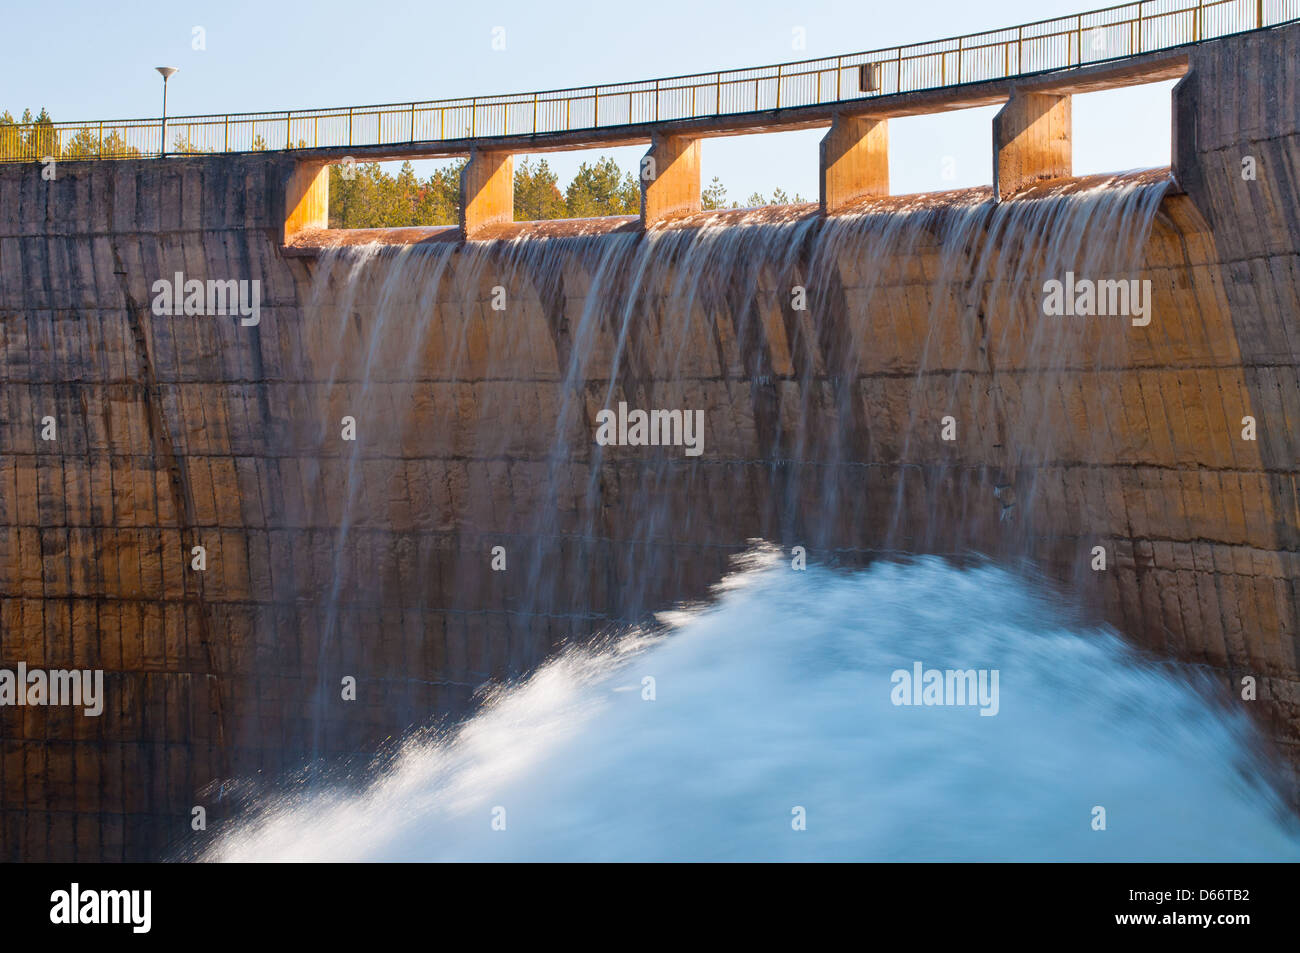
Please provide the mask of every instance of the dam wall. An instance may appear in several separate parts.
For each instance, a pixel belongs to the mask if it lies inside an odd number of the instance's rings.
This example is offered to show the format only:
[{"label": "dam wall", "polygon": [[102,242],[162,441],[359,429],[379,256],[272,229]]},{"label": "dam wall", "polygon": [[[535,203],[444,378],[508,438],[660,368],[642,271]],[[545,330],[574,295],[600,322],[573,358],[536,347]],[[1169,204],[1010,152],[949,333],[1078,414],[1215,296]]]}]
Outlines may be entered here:
[{"label": "dam wall", "polygon": [[[278,153],[59,164],[51,182],[36,164],[0,168],[0,667],[104,669],[104,712],[95,718],[69,707],[0,707],[0,858],[141,860],[201,847],[194,807],[213,824],[237,809],[241,783],[270,783],[316,758],[367,757],[414,726],[467,711],[484,688],[525,673],[563,644],[699,597],[756,538],[843,565],[905,553],[980,554],[1032,567],[1139,645],[1217,674],[1226,704],[1249,704],[1286,760],[1300,764],[1300,497],[1300,27],[1289,26],[1195,46],[1175,95],[1173,171],[1043,183],[1000,203],[990,189],[916,197],[866,196],[827,220],[816,206],[687,216],[643,233],[634,220],[516,228],[507,240],[463,243],[453,229],[314,234],[286,247],[284,217],[302,175],[294,157]],[[1078,275],[1119,276],[1131,251],[1132,278],[1151,282],[1151,321],[1044,317],[1040,279],[1076,262]],[[627,406],[703,412],[702,449],[596,445],[599,411]],[[154,314],[154,282],[173,277],[261,282],[259,319]],[[1245,677],[1256,680],[1256,701],[1240,700]]]}]

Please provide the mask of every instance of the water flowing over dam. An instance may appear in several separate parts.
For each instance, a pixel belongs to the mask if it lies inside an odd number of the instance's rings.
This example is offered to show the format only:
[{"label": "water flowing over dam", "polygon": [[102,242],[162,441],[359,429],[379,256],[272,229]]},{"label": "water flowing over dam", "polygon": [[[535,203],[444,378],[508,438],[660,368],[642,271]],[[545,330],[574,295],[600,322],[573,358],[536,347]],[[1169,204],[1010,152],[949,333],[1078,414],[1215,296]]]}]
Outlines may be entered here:
[{"label": "water flowing over dam", "polygon": [[[29,859],[278,858],[857,858],[1296,859],[1300,748],[1300,175],[1300,25],[1290,24],[1100,66],[1106,73],[1178,69],[1171,167],[1076,178],[1057,164],[1070,95],[1041,85],[1100,83],[1090,64],[1057,76],[960,85],[961,103],[1001,95],[993,186],[912,196],[843,188],[845,137],[876,149],[883,118],[799,112],[826,125],[821,202],[746,210],[684,211],[643,187],[643,216],[536,223],[482,212],[516,142],[473,146],[460,228],[320,229],[326,158],[307,151],[61,162],[54,182],[15,162],[0,168],[0,668],[103,670],[103,716],[68,707],[0,705],[0,857]],[[159,306],[155,287],[234,278],[259,281],[260,310],[214,316]],[[642,138],[679,180],[699,176],[681,130]],[[923,89],[854,106],[901,116],[940,95]]]},{"label": "water flowing over dam", "polygon": [[[1112,811],[1144,811],[1131,832],[1104,846],[1088,843],[1085,823],[1065,838],[1077,858],[1299,857],[1300,844],[1252,727],[1183,687],[1188,671],[1158,672],[1098,632],[1083,641],[1029,580],[933,562],[884,569],[903,554],[942,553],[967,564],[976,553],[1053,572],[1076,595],[1108,596],[1083,553],[1115,532],[1104,499],[1119,478],[1103,465],[1117,456],[1113,408],[1123,406],[1122,374],[1142,354],[1143,315],[1043,317],[1044,278],[1071,273],[1152,282],[1144,254],[1170,178],[1149,173],[1079,182],[1002,204],[984,191],[878,202],[829,221],[800,208],[720,213],[686,227],[571,237],[523,237],[497,244],[339,245],[322,254],[306,311],[321,332],[316,372],[327,423],[305,435],[307,446],[335,447],[306,478],[307,498],[336,508],[335,564],[324,607],[321,672],[368,670],[374,613],[397,613],[429,636],[454,605],[469,636],[524,620],[525,641],[502,637],[476,664],[468,644],[452,685],[385,684],[388,706],[406,698],[416,724],[419,693],[464,698],[485,679],[517,678],[568,641],[623,637],[604,653],[573,650],[514,693],[490,690],[497,701],[449,740],[415,740],[367,793],[321,790],[264,805],[257,824],[230,832],[209,857],[280,859],[882,857],[1030,858],[1062,841],[1024,824],[1028,815],[1051,827],[1063,800],[1105,787]],[[903,725],[887,700],[888,675],[917,659],[958,670],[987,663],[1025,706],[994,734]],[[827,835],[792,846],[779,814],[760,822],[758,806],[810,772],[821,804],[847,811],[841,787],[862,784],[887,803],[874,825],[829,818]],[[592,433],[600,409],[616,407],[702,409],[707,425],[698,457],[671,443],[601,446]],[[967,839],[950,827],[924,845],[885,832],[913,829],[899,818],[995,810],[1006,792],[982,774],[1021,771],[1016,788],[1055,791],[1005,829]],[[652,670],[659,655],[704,653],[655,681],[681,690],[667,706],[715,761],[681,763],[679,732],[664,724],[593,725],[645,700],[625,656]],[[752,604],[685,613],[642,662],[648,612],[709,595],[709,587],[754,540],[769,546],[727,584],[752,594]],[[412,501],[392,486],[423,487],[434,534],[383,564],[372,537],[411,518]],[[312,757],[347,750],[334,682],[322,676]],[[1148,811],[1175,794],[1220,836],[1177,840]],[[801,582],[789,555],[799,545],[815,563],[881,566],[864,576]],[[938,789],[919,801],[896,778],[913,763],[957,765]],[[525,837],[493,844],[485,817],[517,804]],[[728,777],[744,765],[753,788],[696,793],[687,778]],[[634,790],[657,776],[678,792],[625,814]],[[347,415],[368,423],[364,437],[338,444],[332,424]],[[999,654],[1003,636],[1038,667],[1029,675]],[[944,418],[979,432],[978,440],[943,439]],[[979,609],[960,602],[984,581],[991,587]],[[1105,738],[1131,741],[1131,750],[1102,754]],[[675,815],[698,819],[667,837]],[[458,528],[450,553],[438,527]],[[561,803],[587,804],[584,817],[559,809]],[[962,619],[995,619],[974,634]],[[484,572],[497,545],[503,569]],[[523,323],[509,296],[526,295]],[[1075,703],[1045,714],[1062,692]],[[826,617],[808,606],[830,597]]]},{"label": "water flowing over dam", "polygon": [[[1084,499],[1062,514],[1058,486],[1039,486],[1036,476],[1113,453],[1105,417],[1089,422],[1085,402],[1114,403],[1133,328],[1126,316],[1044,320],[1040,312],[1042,277],[1068,271],[1133,279],[1168,177],[1148,174],[1070,186],[1031,200],[998,204],[983,190],[929,200],[883,202],[879,209],[823,221],[806,209],[719,214],[692,227],[476,245],[341,246],[323,253],[306,312],[321,333],[314,377],[324,384],[304,401],[328,410],[301,440],[326,452],[305,476],[306,498],[331,509],[338,526],[320,650],[348,670],[366,665],[371,614],[399,608],[411,618],[440,617],[447,607],[529,621],[531,653],[470,667],[451,694],[505,671],[517,674],[558,644],[608,621],[638,622],[649,611],[703,594],[750,538],[770,540],[840,563],[902,553],[986,553],[1047,563],[1093,538],[1106,518]],[[678,444],[601,446],[592,426],[601,409],[621,406],[703,413],[700,455]],[[375,564],[374,535],[413,518],[430,522],[431,536],[399,549],[400,565]],[[366,422],[356,441],[337,441],[335,420]],[[944,440],[944,418],[980,437]],[[504,570],[484,575],[494,546],[500,546]],[[397,486],[429,494],[418,507]]]}]

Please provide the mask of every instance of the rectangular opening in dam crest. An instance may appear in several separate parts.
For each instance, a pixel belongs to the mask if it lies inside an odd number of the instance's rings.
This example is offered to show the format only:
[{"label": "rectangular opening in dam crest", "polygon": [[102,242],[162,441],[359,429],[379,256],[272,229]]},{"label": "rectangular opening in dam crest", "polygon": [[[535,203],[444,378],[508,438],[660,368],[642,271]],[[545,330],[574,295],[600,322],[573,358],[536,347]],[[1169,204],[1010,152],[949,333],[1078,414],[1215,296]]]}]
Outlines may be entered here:
[{"label": "rectangular opening in dam crest", "polygon": [[638,145],[555,151],[536,154],[516,154],[513,158],[513,220],[517,222],[535,222],[639,215],[641,199],[638,175],[647,146]]},{"label": "rectangular opening in dam crest", "polygon": [[1170,166],[1171,161],[1172,115],[1172,91],[1178,80],[1170,80],[1115,89],[1073,94],[1073,173],[1077,176]]},{"label": "rectangular opening in dam crest", "polygon": [[799,204],[818,201],[818,149],[826,128],[814,128],[780,132],[716,137],[703,139],[700,166],[701,203],[704,210],[757,208],[773,205]]},{"label": "rectangular opening in dam crest", "polygon": [[460,210],[460,173],[467,160],[459,159],[424,159],[378,162],[365,162],[346,159],[329,167],[328,227],[333,229],[396,228],[445,226],[458,226]]},{"label": "rectangular opening in dam crest", "polygon": [[889,120],[890,138],[889,172],[892,195],[903,195],[991,186],[993,179],[992,155],[989,146],[991,126],[1001,106],[982,106],[923,115],[895,117]]}]

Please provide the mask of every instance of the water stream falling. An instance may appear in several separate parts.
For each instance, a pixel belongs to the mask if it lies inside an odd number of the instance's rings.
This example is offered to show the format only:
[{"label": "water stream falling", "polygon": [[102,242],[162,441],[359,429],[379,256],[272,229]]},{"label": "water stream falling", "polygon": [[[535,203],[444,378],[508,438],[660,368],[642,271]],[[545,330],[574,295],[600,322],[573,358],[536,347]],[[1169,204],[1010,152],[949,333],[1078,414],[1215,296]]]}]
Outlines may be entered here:
[{"label": "water stream falling", "polygon": [[[1272,791],[1249,724],[1216,709],[1178,672],[1142,662],[1116,637],[1040,591],[1033,568],[1050,566],[1057,581],[1085,586],[1073,557],[1098,501],[1060,498],[1060,467],[1101,457],[1117,426],[1106,408],[1131,342],[1128,318],[1045,319],[1041,306],[1045,277],[1135,278],[1168,178],[1143,173],[998,204],[985,191],[885,203],[826,221],[801,208],[703,216],[688,227],[490,243],[338,246],[318,260],[306,342],[317,383],[303,388],[304,417],[322,422],[300,435],[311,521],[328,529],[333,575],[313,588],[319,641],[312,755],[321,758],[355,744],[331,742],[338,671],[362,671],[387,628],[428,633],[446,676],[433,685],[390,672],[388,701],[415,727],[467,709],[488,682],[487,701],[469,721],[411,742],[394,762],[343,789],[321,779],[262,806],[211,849],[211,858],[1119,858],[1298,857],[1300,841]],[[998,669],[1004,695],[996,718],[965,709],[894,707],[889,675],[918,661],[937,668]],[[599,446],[593,440],[596,411],[618,406],[704,411],[704,448]],[[947,417],[980,439],[947,444],[939,433]],[[798,544],[811,553],[808,573],[790,572],[788,549]],[[510,573],[487,571],[492,545],[509,553]],[[335,439],[344,416],[357,421],[357,441]],[[1088,825],[1094,805],[1113,818],[1105,833]],[[807,831],[792,833],[791,810],[807,809]],[[510,818],[505,832],[489,826],[497,806]],[[644,676],[658,685],[656,701],[642,700]],[[394,544],[386,534],[394,525],[414,528]],[[654,615],[687,603],[664,626]]]}]

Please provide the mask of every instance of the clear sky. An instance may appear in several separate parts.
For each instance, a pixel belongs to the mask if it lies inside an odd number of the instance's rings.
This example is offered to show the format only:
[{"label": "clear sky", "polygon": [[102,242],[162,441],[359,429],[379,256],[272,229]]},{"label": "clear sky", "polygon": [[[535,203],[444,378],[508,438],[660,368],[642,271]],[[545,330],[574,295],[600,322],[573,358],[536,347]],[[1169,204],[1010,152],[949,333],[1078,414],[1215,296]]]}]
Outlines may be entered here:
[{"label": "clear sky", "polygon": [[[0,110],[48,109],[57,121],[158,116],[162,85],[154,65],[180,67],[168,90],[171,115],[354,105],[512,92],[639,79],[845,53],[991,29],[1106,5],[1104,0],[920,0],[911,4],[873,0],[663,0],[610,2],[501,0],[471,3],[335,0],[222,0],[200,3],[159,0],[47,0],[6,5],[6,54],[0,58]],[[1167,165],[1170,150],[1169,83],[1075,97],[1075,173]],[[979,109],[890,121],[892,191],[905,192],[990,183],[991,109]],[[720,176],[733,200],[779,187],[815,200],[818,130],[705,141],[704,177]],[[548,155],[564,184],[584,155]],[[644,149],[606,150],[631,170]],[[493,50],[494,29],[504,28],[505,49]],[[195,49],[196,28],[201,28],[204,49]]]}]

